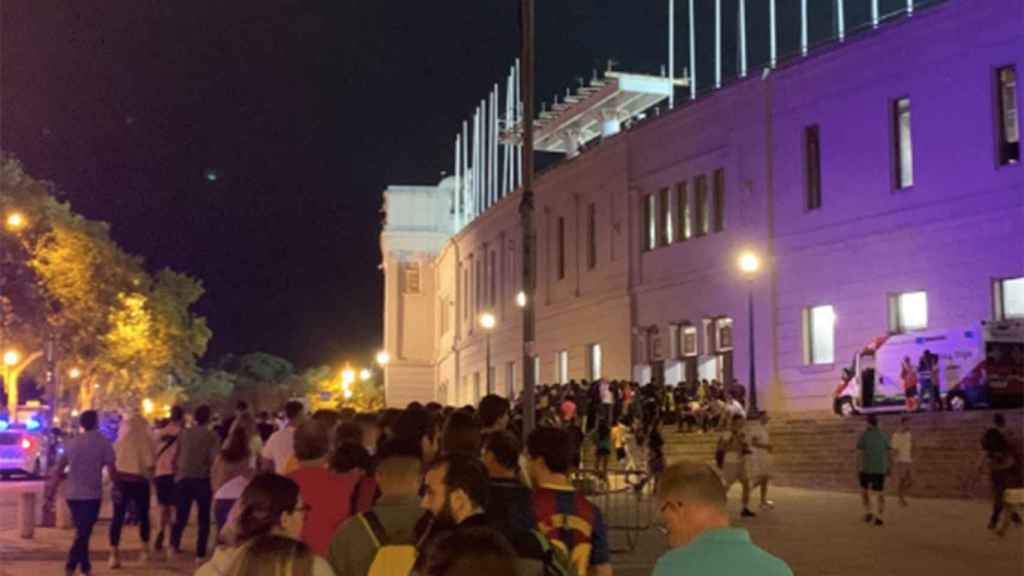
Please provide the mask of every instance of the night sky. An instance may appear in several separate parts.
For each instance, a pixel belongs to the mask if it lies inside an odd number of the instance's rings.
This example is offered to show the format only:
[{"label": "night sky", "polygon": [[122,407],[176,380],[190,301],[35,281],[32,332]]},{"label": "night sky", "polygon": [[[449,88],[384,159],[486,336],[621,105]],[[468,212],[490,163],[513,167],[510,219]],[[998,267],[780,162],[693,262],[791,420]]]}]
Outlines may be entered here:
[{"label": "night sky", "polygon": [[[452,164],[452,143],[457,130],[496,81],[503,81],[519,47],[518,0],[447,0],[435,2],[371,0],[289,1],[102,0],[72,3],[58,0],[2,0],[0,10],[0,148],[21,160],[32,175],[57,183],[77,212],[112,223],[112,235],[127,251],[144,256],[150,270],[168,266],[203,279],[207,292],[198,308],[215,331],[207,360],[229,353],[271,352],[304,366],[368,357],[381,341],[382,273],[378,270],[381,193],[388,184],[433,184]],[[656,74],[666,60],[667,2],[541,0],[537,2],[537,93],[546,101],[613,57],[622,68]],[[699,69],[711,71],[713,1],[700,0],[697,22],[707,23],[699,45]],[[687,57],[685,0],[678,1],[677,61],[681,71]],[[751,67],[765,58],[767,31],[751,33]],[[827,35],[832,15],[826,9],[813,15],[812,40]],[[796,47],[798,32],[786,25],[779,39],[783,53]],[[847,2],[850,26],[867,14],[853,2]],[[751,5],[750,22],[766,21],[767,9]],[[735,1],[726,0],[724,21],[735,21]],[[779,0],[780,12],[793,10],[800,0]],[[726,55],[733,54],[736,39],[726,35]],[[732,57],[725,64],[727,76],[736,68]]]}]

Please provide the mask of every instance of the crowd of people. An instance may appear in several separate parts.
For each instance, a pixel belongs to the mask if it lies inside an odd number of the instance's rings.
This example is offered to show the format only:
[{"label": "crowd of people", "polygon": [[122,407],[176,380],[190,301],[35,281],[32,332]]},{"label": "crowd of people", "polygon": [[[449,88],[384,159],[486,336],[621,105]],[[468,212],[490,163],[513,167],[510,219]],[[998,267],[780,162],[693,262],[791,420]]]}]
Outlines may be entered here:
[{"label": "crowd of people", "polygon": [[[102,469],[107,469],[113,488],[114,518],[110,528],[110,567],[121,566],[120,535],[128,517],[138,523],[144,562],[159,553],[172,560],[185,555],[184,534],[195,506],[197,531],[193,555],[199,575],[378,575],[382,574],[473,575],[488,571],[498,575],[612,574],[607,528],[602,511],[573,484],[583,444],[599,446],[600,429],[615,437],[607,449],[623,459],[638,435],[648,447],[659,435],[661,408],[648,409],[644,391],[620,391],[579,412],[575,400],[549,387],[542,390],[538,425],[521,445],[518,412],[505,398],[488,394],[478,405],[459,408],[414,404],[403,410],[389,409],[374,415],[324,409],[308,415],[299,401],[286,404],[281,423],[262,415],[254,417],[243,403],[230,418],[214,419],[208,406],[198,406],[189,414],[177,406],[155,431],[137,415],[122,421],[114,444],[98,431],[97,413],[86,410],[79,419],[83,432],[68,440],[56,479],[63,479],[77,534],[66,563],[66,574],[91,574],[89,539],[103,499]],[[724,486],[712,466],[684,462],[667,468],[662,463],[655,493],[661,519],[674,549],[659,562],[654,574],[677,574],[681,566],[730,567],[718,573],[733,575],[740,565],[771,575],[791,575],[785,564],[752,544],[745,530],[728,526]],[[151,485],[159,508],[157,527],[149,527]],[[617,410],[615,399],[620,392],[625,397]]]},{"label": "crowd of people", "polygon": [[[761,510],[775,507],[767,495],[773,467],[767,414],[725,410],[713,420],[703,417],[686,421],[694,430],[721,429],[713,465],[683,461],[666,467],[661,424],[703,412],[700,396],[716,401],[721,393],[742,407],[742,396],[711,382],[680,392],[650,385],[600,381],[537,387],[537,426],[521,445],[522,408],[497,395],[488,395],[476,406],[446,407],[433,403],[369,414],[321,409],[309,415],[300,401],[288,402],[279,417],[252,413],[243,401],[227,419],[214,416],[208,406],[198,406],[189,414],[177,406],[155,428],[138,414],[121,421],[113,444],[99,430],[98,414],[87,410],[78,419],[83,432],[68,440],[54,479],[66,483],[64,491],[76,530],[66,565],[66,574],[91,574],[89,539],[104,495],[102,471],[106,468],[112,487],[113,515],[109,530],[110,568],[122,565],[121,535],[126,524],[138,524],[143,562],[158,554],[173,560],[183,555],[185,530],[196,507],[195,558],[198,576],[281,575],[480,574],[612,574],[607,527],[601,510],[579,489],[585,450],[593,450],[591,477],[607,479],[612,457],[638,491],[653,479],[655,504],[672,548],[657,564],[655,575],[711,570],[726,576],[754,571],[772,575],[792,574],[786,564],[752,544],[744,529],[730,527],[725,496],[736,482],[742,486],[742,518],[754,517],[749,500],[759,489]],[[910,417],[890,436],[879,430],[877,418],[870,415],[857,447],[866,523],[884,525],[886,479],[894,478],[901,505],[913,483]],[[1020,516],[1003,508],[1020,495],[1020,440],[997,414],[994,427],[984,434],[979,469],[988,472],[994,493],[990,528],[1001,533]],[[150,526],[151,489],[157,502],[156,526]]]}]

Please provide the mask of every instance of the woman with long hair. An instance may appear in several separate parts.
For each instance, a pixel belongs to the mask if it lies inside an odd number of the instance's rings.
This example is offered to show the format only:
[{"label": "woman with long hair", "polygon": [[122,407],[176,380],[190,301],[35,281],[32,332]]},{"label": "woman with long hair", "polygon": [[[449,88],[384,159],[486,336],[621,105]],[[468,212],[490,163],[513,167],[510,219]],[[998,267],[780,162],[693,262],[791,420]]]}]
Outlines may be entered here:
[{"label": "woman with long hair", "polygon": [[219,547],[211,560],[196,571],[195,576],[333,576],[334,572],[326,561],[314,555],[308,547],[299,540],[308,507],[302,501],[298,485],[288,478],[274,474],[262,474],[253,478],[244,491],[238,503],[239,509],[232,529],[233,543],[230,547]]},{"label": "woman with long hair", "polygon": [[118,471],[116,483],[113,492],[114,511],[109,531],[109,541],[111,548],[109,562],[110,568],[118,568],[121,564],[119,544],[129,502],[133,505],[139,524],[143,560],[149,559],[150,520],[149,516],[150,498],[150,479],[153,473],[156,457],[156,447],[149,430],[149,423],[140,415],[134,415],[125,420],[120,426],[118,438],[114,445],[116,466]]},{"label": "woman with long hair", "polygon": [[242,493],[255,471],[252,465],[251,436],[245,425],[238,425],[239,417],[230,432],[214,463],[212,471],[212,487],[215,493],[213,510],[218,532],[223,529],[232,508]]}]

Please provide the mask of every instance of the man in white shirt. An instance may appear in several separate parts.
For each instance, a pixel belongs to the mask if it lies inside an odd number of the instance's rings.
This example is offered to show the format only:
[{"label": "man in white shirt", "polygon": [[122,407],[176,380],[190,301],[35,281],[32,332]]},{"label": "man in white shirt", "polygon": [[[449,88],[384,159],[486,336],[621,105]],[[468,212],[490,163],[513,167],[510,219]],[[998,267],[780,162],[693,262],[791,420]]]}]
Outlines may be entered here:
[{"label": "man in white shirt", "polygon": [[273,433],[263,447],[261,455],[263,462],[262,469],[268,470],[273,469],[278,475],[286,475],[289,471],[289,467],[294,460],[294,438],[295,430],[301,422],[304,409],[302,403],[294,400],[288,402],[285,407],[285,411],[288,422],[286,426]]},{"label": "man in white shirt", "polygon": [[893,450],[894,462],[893,476],[898,486],[898,500],[903,507],[908,505],[905,495],[906,491],[913,485],[912,474],[912,437],[909,424],[911,419],[907,416],[901,418],[900,426],[897,432],[893,433],[890,442]]}]

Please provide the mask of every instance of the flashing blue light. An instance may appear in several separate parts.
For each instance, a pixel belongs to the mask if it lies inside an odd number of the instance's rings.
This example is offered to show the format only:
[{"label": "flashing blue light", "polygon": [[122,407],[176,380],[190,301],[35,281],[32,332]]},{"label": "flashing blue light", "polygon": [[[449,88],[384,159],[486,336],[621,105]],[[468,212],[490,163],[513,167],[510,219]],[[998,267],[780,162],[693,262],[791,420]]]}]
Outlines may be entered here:
[{"label": "flashing blue light", "polygon": [[8,421],[6,420],[0,419],[0,431],[4,431],[8,429],[9,425]]},{"label": "flashing blue light", "polygon": [[39,429],[41,427],[41,423],[37,420],[33,418],[31,418],[26,421],[25,425],[27,430],[32,431]]}]

